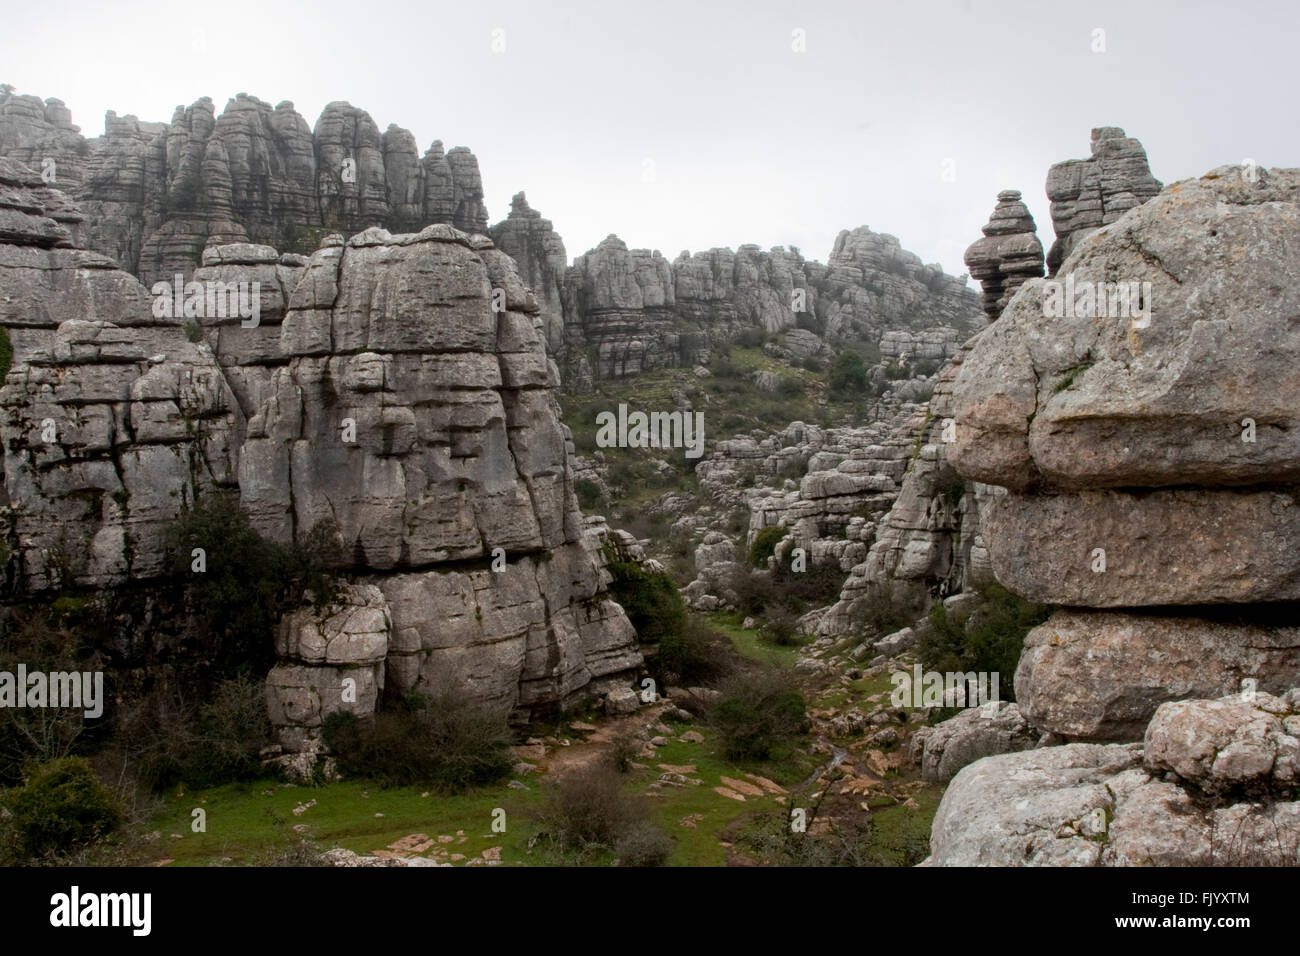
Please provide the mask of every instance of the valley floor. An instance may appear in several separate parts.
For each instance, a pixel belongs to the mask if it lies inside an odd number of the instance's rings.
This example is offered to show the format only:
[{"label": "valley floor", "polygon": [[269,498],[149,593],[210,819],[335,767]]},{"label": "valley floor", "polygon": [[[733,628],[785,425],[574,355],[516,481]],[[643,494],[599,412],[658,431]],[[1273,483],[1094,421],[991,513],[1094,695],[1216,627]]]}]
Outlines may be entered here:
[{"label": "valley floor", "polygon": [[[650,819],[670,835],[674,844],[668,866],[743,866],[833,862],[866,865],[914,865],[928,854],[929,828],[944,787],[923,782],[905,756],[907,731],[917,722],[896,721],[899,739],[882,745],[874,727],[850,736],[837,735],[831,721],[847,711],[869,712],[888,697],[888,677],[841,674],[833,669],[797,675],[813,720],[813,730],[800,746],[768,762],[734,762],[723,757],[713,728],[704,722],[679,720],[683,713],[665,700],[618,719],[585,712],[567,714],[547,725],[534,725],[516,750],[521,762],[503,783],[452,795],[408,787],[381,788],[368,780],[345,780],[314,787],[264,780],[200,790],[172,789],[153,813],[104,850],[106,862],[161,866],[310,865],[325,850],[342,849],[362,857],[460,865],[608,865],[616,862],[612,850],[563,851],[546,836],[543,815],[548,791],[562,774],[603,759],[620,735],[636,738],[641,749],[622,779],[625,793],[646,797]],[[793,669],[800,648],[769,645],[733,615],[707,615],[709,626],[728,635],[739,654]],[[791,809],[804,809],[807,833],[791,833]],[[205,830],[194,832],[195,809],[204,810]],[[348,853],[329,856],[342,865],[359,863]]]}]

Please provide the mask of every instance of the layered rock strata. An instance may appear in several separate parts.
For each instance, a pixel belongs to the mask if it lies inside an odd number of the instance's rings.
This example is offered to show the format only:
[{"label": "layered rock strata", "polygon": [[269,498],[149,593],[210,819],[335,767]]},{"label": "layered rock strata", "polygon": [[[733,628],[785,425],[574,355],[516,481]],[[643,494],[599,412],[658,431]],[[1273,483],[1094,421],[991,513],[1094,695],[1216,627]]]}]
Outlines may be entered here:
[{"label": "layered rock strata", "polygon": [[294,252],[309,252],[327,231],[355,232],[376,225],[409,232],[437,222],[480,234],[488,230],[481,177],[473,154],[461,147],[448,151],[436,140],[421,157],[411,132],[391,124],[382,134],[367,112],[342,101],[326,105],[313,131],[287,100],[275,106],[243,93],[229,100],[219,116],[210,97],[177,109],[169,123],[150,123],[108,112],[103,137],[84,139],[60,101],[13,95],[0,100],[0,154],[51,172],[53,184],[77,199],[91,223],[86,244],[150,284],[180,271],[188,279],[208,243],[252,242]]},{"label": "layered rock strata", "polygon": [[987,224],[982,228],[983,236],[966,250],[964,260],[972,278],[981,282],[983,292],[982,307],[991,322],[996,320],[1017,290],[1029,279],[1044,276],[1044,260],[1042,246],[1037,236],[1035,223],[1018,190],[1006,190],[998,193],[998,202]]},{"label": "layered rock strata", "polygon": [[277,646],[283,661],[268,684],[270,711],[287,750],[310,747],[322,719],[345,702],[330,690],[354,678],[352,708],[368,713],[383,688],[399,693],[451,685],[477,699],[521,716],[607,692],[641,664],[635,634],[621,608],[608,598],[600,542],[579,513],[555,396],[556,373],[536,328],[537,305],[507,256],[486,239],[441,224],[400,236],[377,228],[327,239],[309,259],[281,256],[271,247],[243,244],[209,247],[192,283],[256,289],[259,321],[246,325],[241,314],[210,315],[203,295],[179,315],[164,307],[178,291],[168,282],[150,291],[103,256],[73,246],[76,209],[28,168],[0,160],[0,304],[14,356],[0,400],[10,575],[27,593],[155,580],[165,570],[165,530],[186,505],[218,493],[235,494],[261,534],[285,542],[328,521],[342,544],[341,595],[334,608],[297,611],[284,625]]},{"label": "layered rock strata", "polygon": [[[1296,554],[1300,552],[1300,371],[1300,292],[1300,171],[1273,169],[1249,178],[1236,166],[1174,185],[1094,234],[1066,259],[1056,280],[1027,282],[999,319],[977,339],[954,385],[955,437],[949,456],[962,478],[1007,488],[982,514],[983,534],[997,580],[1028,599],[1071,606],[1031,633],[1015,679],[1022,710],[1034,726],[1073,739],[1130,740],[1160,703],[1191,693],[1223,694],[1247,678],[1276,689],[1300,683],[1294,626],[1266,605],[1298,599]],[[1072,291],[1074,308],[1058,309],[1062,293]],[[1158,660],[1142,652],[1159,647]]]},{"label": "layered rock strata", "polygon": [[1129,210],[1158,194],[1164,185],[1151,174],[1145,149],[1136,138],[1128,137],[1123,129],[1116,127],[1100,127],[1091,131],[1091,157],[1085,160],[1068,160],[1055,164],[1050,168],[1046,182],[1046,191],[1051,204],[1050,212],[1056,237],[1047,257],[1049,273],[1056,276],[1062,263],[1086,236],[1102,226],[1112,223]]}]

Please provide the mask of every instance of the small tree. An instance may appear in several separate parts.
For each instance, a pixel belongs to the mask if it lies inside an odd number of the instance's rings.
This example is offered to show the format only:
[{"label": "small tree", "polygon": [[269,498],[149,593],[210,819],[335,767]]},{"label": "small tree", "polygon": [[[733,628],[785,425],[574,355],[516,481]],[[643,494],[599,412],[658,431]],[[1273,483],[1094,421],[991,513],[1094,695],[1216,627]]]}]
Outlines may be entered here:
[{"label": "small tree", "polygon": [[864,390],[867,384],[867,372],[863,357],[854,350],[843,350],[836,357],[829,375],[829,384],[832,392],[841,396]]}]

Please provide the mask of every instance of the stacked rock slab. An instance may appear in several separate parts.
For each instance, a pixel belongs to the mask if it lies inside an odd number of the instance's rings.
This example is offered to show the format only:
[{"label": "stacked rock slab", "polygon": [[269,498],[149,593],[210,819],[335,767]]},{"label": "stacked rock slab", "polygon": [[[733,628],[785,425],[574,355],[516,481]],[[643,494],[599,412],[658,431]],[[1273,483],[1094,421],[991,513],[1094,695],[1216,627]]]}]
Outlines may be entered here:
[{"label": "stacked rock slab", "polygon": [[1071,744],[989,756],[960,770],[947,788],[933,822],[931,866],[1291,866],[1300,855],[1300,802],[1294,798],[1300,778],[1300,688],[1279,695],[1257,693],[1163,703],[1152,717],[1140,744]]},{"label": "stacked rock slab", "polygon": [[104,256],[75,247],[66,223],[75,226],[81,218],[63,194],[49,188],[27,167],[0,159],[0,321],[13,348],[13,361],[0,396],[9,551],[15,584],[32,591],[72,587],[108,587],[158,575],[164,563],[164,529],[197,494],[233,484],[243,418],[210,348],[187,341],[179,319],[156,318],[148,291]]},{"label": "stacked rock slab", "polygon": [[1127,137],[1123,129],[1115,127],[1093,128],[1091,135],[1091,157],[1086,160],[1069,160],[1053,165],[1049,171],[1046,184],[1053,224],[1057,237],[1047,256],[1048,273],[1055,275],[1064,261],[1084,237],[1101,227],[1115,221],[1130,209],[1160,193],[1163,184],[1151,174],[1145,150],[1137,138]]},{"label": "stacked rock slab", "polygon": [[[246,243],[210,246],[204,250],[201,267],[194,272],[192,279],[206,292],[211,283],[220,283],[227,289],[246,284],[248,301],[256,294],[256,313],[246,318],[227,308],[224,315],[203,313],[197,320],[204,330],[246,417],[254,414],[267,394],[274,368],[286,364],[288,360],[280,345],[281,327],[291,294],[305,270],[308,259],[299,255],[278,253],[273,247]],[[171,283],[180,281],[173,275]]]},{"label": "stacked rock slab", "polygon": [[1004,190],[998,194],[998,202],[988,222],[982,229],[984,236],[966,250],[964,260],[970,271],[971,277],[981,282],[983,291],[982,306],[990,321],[996,320],[1019,287],[1028,279],[1044,276],[1042,245],[1037,237],[1035,224],[1018,190]]},{"label": "stacked rock slab", "polygon": [[[1017,701],[1034,726],[1076,740],[1132,740],[1163,701],[1229,693],[1250,678],[1259,689],[1277,693],[1300,682],[1300,629],[1275,603],[1300,600],[1300,307],[1300,171],[1275,169],[1248,176],[1240,167],[1226,167],[1174,185],[1077,245],[1055,280],[1027,282],[997,322],[977,338],[954,386],[955,439],[950,458],[962,478],[1007,488],[982,514],[983,534],[998,581],[1029,600],[1068,606],[1030,634],[1016,674]],[[1060,309],[1067,288],[1076,298]]]},{"label": "stacked rock slab", "polygon": [[963,481],[947,458],[952,438],[952,388],[976,338],[965,344],[940,372],[926,417],[910,426],[909,457],[899,493],[879,525],[866,558],[852,568],[837,601],[820,620],[819,633],[824,636],[852,633],[874,604],[883,603],[921,613],[933,595],[951,594],[982,585],[991,581],[987,550],[980,532],[980,509],[994,489]]},{"label": "stacked rock slab", "polygon": [[288,100],[275,106],[243,93],[229,100],[219,116],[210,97],[177,109],[169,123],[147,123],[108,112],[103,137],[84,139],[61,102],[16,95],[0,100],[0,153],[40,169],[51,160],[57,184],[77,199],[92,224],[86,243],[150,284],[180,271],[188,279],[206,245],[253,241],[300,252],[314,249],[320,236],[330,231],[353,232],[375,225],[411,232],[433,222],[481,233],[488,227],[481,177],[473,154],[461,147],[446,152],[438,140],[420,157],[410,132],[392,125],[382,134],[367,112],[342,101],[326,105],[313,132]]},{"label": "stacked rock slab", "polygon": [[537,298],[539,317],[549,352],[562,367],[566,364],[564,315],[562,286],[568,263],[567,255],[562,239],[549,220],[530,207],[523,191],[512,197],[511,211],[507,219],[491,227],[489,234],[496,246],[514,260],[522,280]]},{"label": "stacked rock slab", "polygon": [[[627,377],[652,369],[707,362],[711,350],[736,341],[747,330],[758,329],[779,339],[766,345],[769,353],[796,364],[811,357],[824,360],[833,354],[827,343],[866,340],[880,342],[887,333],[895,333],[889,344],[893,356],[941,355],[975,326],[976,298],[964,281],[902,249],[897,238],[863,227],[840,233],[826,265],[805,260],[797,250],[777,247],[765,252],[753,245],[680,255],[671,263],[652,250],[629,249],[619,237],[611,235],[567,270],[563,286],[564,337],[559,347],[552,341],[552,351],[565,357],[565,383],[571,388],[587,389],[594,380]],[[544,254],[545,248],[533,241],[524,257],[529,262]]]},{"label": "stacked rock slab", "polygon": [[[588,533],[577,505],[554,393],[555,371],[535,327],[536,302],[517,277],[512,260],[488,241],[442,224],[399,237],[378,229],[330,239],[306,262],[249,244],[209,248],[195,282],[259,282],[260,325],[243,328],[237,317],[186,316],[155,307],[176,292],[168,282],[154,294],[103,256],[73,246],[81,214],[27,167],[0,159],[0,321],[15,353],[0,398],[0,434],[4,447],[4,534],[11,582],[30,593],[150,582],[165,572],[165,531],[186,505],[219,493],[236,494],[262,534],[284,541],[329,519],[341,535],[345,555],[334,605],[295,612],[284,622],[278,646],[283,662],[268,682],[268,705],[283,748],[311,752],[323,718],[337,708],[369,713],[382,690],[452,689],[522,717],[624,686],[642,660],[627,616],[607,595],[608,578],[596,534]],[[493,290],[503,291],[502,311],[494,310]]]},{"label": "stacked rock slab", "polygon": [[[511,260],[487,239],[435,224],[416,234],[394,236],[378,228],[330,241],[310,258],[281,325],[281,347],[289,362],[275,370],[267,396],[249,422],[239,468],[241,499],[256,527],[268,536],[285,540],[329,520],[340,532],[348,570],[383,593],[392,622],[386,665],[387,685],[399,692],[434,689],[450,681],[480,700],[514,711],[574,701],[601,681],[640,664],[634,633],[622,610],[605,596],[603,573],[577,507],[555,397],[554,374],[534,324],[537,303],[520,281]],[[493,311],[494,289],[504,291],[503,311]]]}]

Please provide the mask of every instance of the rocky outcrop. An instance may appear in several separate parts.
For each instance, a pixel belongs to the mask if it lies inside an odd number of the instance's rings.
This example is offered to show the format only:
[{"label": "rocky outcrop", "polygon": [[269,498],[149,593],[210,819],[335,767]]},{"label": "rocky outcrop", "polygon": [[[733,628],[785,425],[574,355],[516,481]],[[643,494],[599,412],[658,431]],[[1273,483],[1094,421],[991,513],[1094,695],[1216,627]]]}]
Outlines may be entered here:
[{"label": "rocky outcrop", "polygon": [[1300,688],[1279,697],[1260,693],[1210,700],[1163,703],[1148,724],[1143,742],[1125,745],[1073,744],[988,757],[961,769],[946,790],[933,824],[931,866],[1005,865],[1156,866],[1294,865],[1300,852],[1300,803],[1293,798],[1300,775]]},{"label": "rocky outcrop", "polygon": [[535,295],[538,305],[538,314],[549,352],[563,368],[567,361],[563,296],[563,287],[568,261],[563,241],[549,220],[530,207],[523,191],[512,197],[511,210],[506,219],[490,228],[489,234],[496,246],[514,260],[522,281]]},{"label": "rocky outcrop", "polygon": [[413,232],[430,223],[445,223],[470,232],[487,232],[487,218],[477,160],[464,148],[445,151],[438,140],[420,157],[411,132],[392,125],[382,135],[367,112],[342,101],[326,105],[313,131],[287,100],[274,106],[241,92],[218,114],[207,96],[176,110],[169,123],[143,123],[133,116],[106,115],[104,136],[85,140],[60,101],[13,95],[0,102],[0,154],[40,169],[45,160],[53,160],[58,185],[78,201],[91,224],[86,245],[111,258],[149,284],[179,272],[189,279],[206,245],[252,241],[292,252],[310,252],[327,231],[353,233],[374,225]]},{"label": "rocky outcrop", "polygon": [[[284,749],[312,753],[321,721],[340,706],[368,714],[384,687],[399,693],[453,684],[464,694],[520,716],[608,693],[641,664],[635,633],[620,607],[607,597],[603,555],[578,508],[554,391],[557,376],[535,327],[536,303],[507,256],[486,239],[440,224],[401,236],[376,228],[327,239],[308,261],[251,243],[210,247],[190,283],[159,282],[151,291],[102,256],[73,246],[74,207],[27,168],[0,159],[0,304],[14,356],[0,399],[0,433],[5,449],[6,536],[11,579],[29,594],[154,581],[165,571],[165,530],[187,503],[221,493],[235,494],[259,533],[284,542],[320,527],[332,528],[341,546],[340,593],[332,605],[293,612],[282,626],[267,700]],[[213,313],[213,291],[227,286],[246,291]]]},{"label": "rocky outcrop", "polygon": [[1056,239],[1047,256],[1048,274],[1055,276],[1063,262],[1088,234],[1117,220],[1129,210],[1158,194],[1164,185],[1151,174],[1145,150],[1137,138],[1127,137],[1124,130],[1116,127],[1101,127],[1091,131],[1091,157],[1086,160],[1069,160],[1055,164],[1049,170],[1046,187]]},{"label": "rocky outcrop", "polygon": [[[1129,739],[1160,703],[1191,692],[1225,694],[1249,676],[1275,688],[1298,682],[1294,632],[1247,606],[1297,599],[1295,554],[1300,550],[1300,506],[1297,491],[1300,330],[1290,318],[1300,312],[1300,170],[1270,170],[1248,180],[1239,167],[1227,167],[1175,185],[1088,238],[1062,265],[1057,280],[1028,282],[996,323],[978,338],[954,385],[955,438],[950,455],[961,477],[1010,489],[992,501],[981,518],[993,570],[1000,583],[1030,599],[1080,608],[1050,620],[1030,636],[1015,685],[1024,713],[1038,728],[1078,739]],[[1141,646],[1160,646],[1160,660],[1139,663]],[[1160,607],[1163,621],[1123,609]]]},{"label": "rocky outcrop", "polygon": [[819,633],[824,636],[857,633],[873,605],[881,602],[919,615],[932,597],[954,593],[991,582],[988,554],[980,529],[980,506],[991,497],[993,489],[963,481],[947,459],[952,436],[952,387],[973,343],[967,343],[940,372],[926,416],[911,427],[901,486],[886,515],[879,522],[866,557],[851,569],[837,601],[820,620]]},{"label": "rocky outcrop", "polygon": [[918,729],[909,739],[909,756],[912,762],[920,765],[923,779],[932,782],[947,782],[962,768],[984,757],[1027,750],[1034,747],[1039,735],[1035,733],[1014,703],[995,701],[965,711],[937,725]]},{"label": "rocky outcrop", "polygon": [[608,236],[597,248],[578,258],[566,274],[563,289],[565,332],[563,346],[552,350],[565,356],[564,375],[570,386],[588,387],[593,380],[627,377],[654,368],[697,364],[708,360],[710,350],[738,340],[747,329],[778,338],[765,346],[770,353],[794,364],[833,357],[833,345],[864,339],[878,344],[893,360],[940,360],[974,324],[975,297],[962,278],[952,277],[901,248],[897,238],[862,227],[840,233],[826,265],[804,260],[798,251],[777,247],[765,253],[753,245],[680,255],[672,264],[652,250],[631,250],[616,236]]},{"label": "rocky outcrop", "polygon": [[964,260],[973,278],[981,282],[983,291],[982,306],[990,321],[996,320],[1017,290],[1029,279],[1044,276],[1044,260],[1042,246],[1037,236],[1035,223],[1018,190],[1006,190],[998,193],[998,202],[988,222],[982,229],[984,236],[965,251]]},{"label": "rocky outcrop", "polygon": [[107,587],[159,574],[164,563],[164,528],[195,495],[232,484],[243,418],[210,348],[188,342],[179,321],[156,318],[147,290],[101,255],[72,247],[71,231],[63,226],[80,220],[65,196],[49,188],[27,167],[0,159],[0,320],[13,350],[13,361],[0,396],[0,434],[3,438],[8,551],[12,579],[21,588],[36,591],[66,587]]}]

